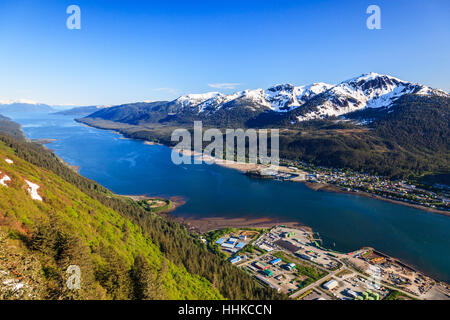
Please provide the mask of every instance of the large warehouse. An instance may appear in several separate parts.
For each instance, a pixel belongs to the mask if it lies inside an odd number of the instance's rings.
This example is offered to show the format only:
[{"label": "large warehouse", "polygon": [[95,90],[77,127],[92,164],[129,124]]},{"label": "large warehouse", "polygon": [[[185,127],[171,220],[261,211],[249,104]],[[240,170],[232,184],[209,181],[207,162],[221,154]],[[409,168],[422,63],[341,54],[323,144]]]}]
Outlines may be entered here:
[{"label": "large warehouse", "polygon": [[335,280],[333,279],[329,281],[324,284],[323,283],[323,288],[328,289],[326,290],[331,290],[337,287],[338,286],[338,282]]}]

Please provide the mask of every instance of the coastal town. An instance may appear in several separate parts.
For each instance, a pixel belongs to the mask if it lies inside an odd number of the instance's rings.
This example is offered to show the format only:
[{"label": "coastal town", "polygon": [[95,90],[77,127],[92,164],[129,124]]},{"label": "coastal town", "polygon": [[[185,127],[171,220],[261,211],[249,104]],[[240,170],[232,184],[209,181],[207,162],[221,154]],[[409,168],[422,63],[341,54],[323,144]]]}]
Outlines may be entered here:
[{"label": "coastal town", "polygon": [[227,261],[251,275],[263,286],[270,287],[296,300],[422,300],[435,299],[446,300],[450,299],[450,286],[443,282],[436,281],[409,266],[374,249],[366,247],[349,253],[336,252],[322,247],[316,235],[306,228],[291,228],[282,225],[267,229],[226,229],[214,231],[201,238],[210,249],[219,251]]},{"label": "coastal town", "polygon": [[247,175],[254,177],[271,178],[284,181],[303,182],[307,182],[318,185],[327,185],[336,187],[340,191],[366,194],[385,199],[415,206],[419,206],[445,212],[450,212],[450,189],[447,185],[439,184],[434,184],[426,189],[418,187],[411,182],[403,180],[391,180],[386,177],[371,175],[367,173],[356,172],[349,169],[327,168],[328,167],[317,166],[300,161],[296,161],[282,160],[280,166],[273,168],[261,166],[255,169],[247,170]]},{"label": "coastal town", "polygon": [[420,188],[415,185],[403,180],[392,180],[379,176],[373,176],[366,173],[360,173],[349,170],[328,168],[311,166],[301,162],[296,165],[309,171],[308,180],[313,182],[324,183],[338,186],[348,191],[357,192],[361,191],[376,195],[385,198],[442,210],[449,211],[450,193],[448,186],[436,184],[432,186],[433,191]]}]

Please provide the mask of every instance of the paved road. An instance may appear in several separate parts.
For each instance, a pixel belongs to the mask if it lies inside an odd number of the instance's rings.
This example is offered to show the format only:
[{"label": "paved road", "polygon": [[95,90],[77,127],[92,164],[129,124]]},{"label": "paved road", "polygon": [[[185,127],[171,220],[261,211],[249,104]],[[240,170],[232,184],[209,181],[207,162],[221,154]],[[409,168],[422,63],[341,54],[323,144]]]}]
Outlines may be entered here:
[{"label": "paved road", "polygon": [[345,269],[347,269],[343,263],[342,266],[338,269],[329,273],[326,277],[322,278],[319,280],[301,289],[290,296],[293,299],[297,298],[299,296],[310,289],[311,289],[319,285],[318,281],[319,282],[321,283],[329,280],[336,274],[341,271]]}]

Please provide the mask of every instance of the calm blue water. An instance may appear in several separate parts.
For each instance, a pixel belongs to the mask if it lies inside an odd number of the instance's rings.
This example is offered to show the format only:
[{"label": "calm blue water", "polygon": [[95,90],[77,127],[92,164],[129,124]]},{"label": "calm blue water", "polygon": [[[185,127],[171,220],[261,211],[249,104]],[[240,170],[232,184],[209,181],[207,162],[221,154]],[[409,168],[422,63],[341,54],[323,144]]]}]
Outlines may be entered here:
[{"label": "calm blue water", "polygon": [[22,125],[25,133],[29,138],[53,138],[58,141],[47,146],[70,164],[80,166],[80,173],[119,194],[142,194],[166,196],[181,196],[188,201],[172,214],[186,216],[268,216],[295,219],[311,227],[321,235],[326,245],[340,251],[351,251],[364,246],[370,246],[396,257],[439,279],[450,282],[450,218],[416,209],[355,195],[311,191],[301,183],[255,180],[235,171],[213,165],[173,165],[170,159],[170,149],[162,146],[149,146],[137,141],[123,139],[117,134],[80,125],[67,116],[43,115],[9,115]]}]

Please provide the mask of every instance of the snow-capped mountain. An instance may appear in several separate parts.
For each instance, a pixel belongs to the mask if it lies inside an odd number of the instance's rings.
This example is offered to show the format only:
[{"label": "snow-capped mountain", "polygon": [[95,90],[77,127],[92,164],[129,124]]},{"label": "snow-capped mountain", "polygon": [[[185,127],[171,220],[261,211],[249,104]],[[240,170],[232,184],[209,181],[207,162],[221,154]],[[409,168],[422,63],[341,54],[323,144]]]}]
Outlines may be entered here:
[{"label": "snow-capped mountain", "polygon": [[406,94],[449,96],[446,92],[418,84],[405,81],[386,75],[382,75],[375,73],[368,73],[342,82],[321,94],[319,99],[310,102],[307,109],[303,110],[299,109],[298,121],[323,118],[331,116],[340,116],[355,111],[367,108],[388,108],[400,97]]},{"label": "snow-capped mountain", "polygon": [[271,110],[278,112],[286,112],[301,106],[312,97],[333,87],[334,86],[324,83],[315,83],[307,86],[296,86],[289,84],[282,84],[271,87],[266,90],[260,89],[239,91],[235,93],[227,95],[216,92],[211,92],[203,94],[191,94],[179,97],[171,103],[179,113],[187,110],[201,113],[213,113],[222,108],[229,108],[236,105],[255,111],[262,110],[260,111]]},{"label": "snow-capped mountain", "polygon": [[40,104],[36,102],[28,99],[9,100],[4,100],[0,99],[0,105],[20,104],[30,104],[35,105]]},{"label": "snow-capped mountain", "polygon": [[225,95],[217,92],[213,92],[202,94],[191,94],[179,97],[179,98],[170,103],[176,106],[178,111],[192,111],[200,113],[213,113],[222,108],[226,104],[233,101],[243,101],[246,106],[251,109],[265,108],[269,108],[269,103],[264,98],[264,92],[261,88],[256,90],[247,90],[234,93],[235,94]]},{"label": "snow-capped mountain", "polygon": [[303,86],[298,86],[298,87],[288,84],[274,86],[266,90],[265,97],[266,99],[271,105],[272,110],[280,112],[286,112],[291,110],[302,105],[311,98],[321,93],[326,91],[334,86],[324,83],[314,83],[314,84]]},{"label": "snow-capped mountain", "polygon": [[391,76],[374,73],[368,73],[342,82],[336,85],[327,84],[321,82],[303,86],[297,86],[290,84],[279,84],[266,89],[245,90],[230,94],[224,94],[217,92],[184,95],[170,102],[164,101],[149,103],[137,103],[118,106],[96,112],[91,117],[133,124],[160,123],[191,123],[196,120],[201,120],[210,125],[220,126],[247,125],[257,126],[261,125],[292,124],[308,120],[325,118],[333,116],[343,116],[350,113],[368,108],[377,108],[388,111],[395,101],[407,94],[412,94],[420,96],[439,96],[450,97],[448,93],[419,84],[401,80]]},{"label": "snow-capped mountain", "polygon": [[342,115],[366,108],[373,108],[388,107],[397,99],[405,94],[433,95],[448,96],[446,92],[421,85],[401,80],[391,76],[374,73],[368,73],[342,82],[336,85],[332,85],[320,82],[304,86],[295,86],[291,84],[284,84],[276,85],[267,89],[246,90],[227,95],[216,92],[201,94],[191,94],[179,97],[170,104],[174,106],[173,113],[180,113],[187,112],[205,115],[211,115],[221,109],[245,108],[253,112],[262,111],[271,111],[283,113],[294,111],[297,116],[297,121],[302,121]]},{"label": "snow-capped mountain", "polygon": [[44,104],[39,103],[29,100],[22,99],[20,100],[0,100],[0,113],[5,115],[6,114],[18,112],[50,112],[54,110],[51,106]]},{"label": "snow-capped mountain", "polygon": [[179,110],[191,108],[196,106],[207,100],[212,99],[213,99],[218,96],[222,96],[223,95],[217,92],[208,92],[210,93],[198,94],[190,94],[182,96],[173,101],[174,106]]}]

